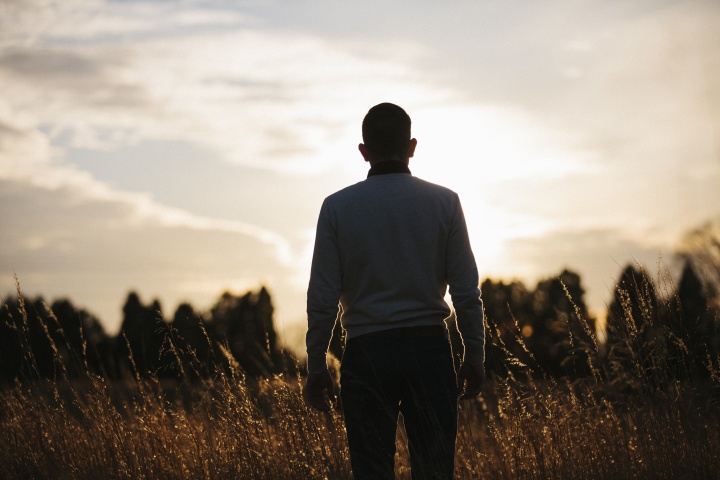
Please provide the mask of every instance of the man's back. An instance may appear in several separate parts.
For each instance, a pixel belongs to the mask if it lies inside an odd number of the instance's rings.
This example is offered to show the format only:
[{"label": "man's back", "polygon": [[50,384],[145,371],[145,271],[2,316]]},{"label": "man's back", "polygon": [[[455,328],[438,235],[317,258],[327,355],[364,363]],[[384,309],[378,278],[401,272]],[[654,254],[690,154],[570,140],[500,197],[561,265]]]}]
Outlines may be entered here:
[{"label": "man's back", "polygon": [[[318,235],[322,237],[316,246],[317,266],[325,270],[330,264],[338,266],[343,325],[349,338],[391,328],[442,324],[450,311],[444,299],[448,278],[447,260],[453,261],[453,255],[464,256],[466,263],[456,276],[459,284],[464,281],[469,295],[476,295],[477,284],[474,261],[467,261],[468,248],[460,204],[457,195],[449,189],[421,180],[404,172],[370,176],[364,181],[337,192],[326,199],[322,209]],[[326,284],[316,275],[311,275],[316,281],[310,284],[309,298],[324,298],[315,294],[314,289],[337,289],[337,277]],[[317,306],[331,309],[337,305]]]}]

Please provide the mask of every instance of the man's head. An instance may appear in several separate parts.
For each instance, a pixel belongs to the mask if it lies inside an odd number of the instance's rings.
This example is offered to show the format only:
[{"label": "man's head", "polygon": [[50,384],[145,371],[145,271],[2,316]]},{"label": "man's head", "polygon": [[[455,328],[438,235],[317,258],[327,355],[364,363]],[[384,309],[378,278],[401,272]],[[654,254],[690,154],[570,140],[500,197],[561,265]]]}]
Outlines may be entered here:
[{"label": "man's head", "polygon": [[381,103],[371,108],[366,115],[362,124],[363,143],[358,146],[364,158],[372,164],[384,161],[393,160],[407,162],[409,158],[413,156],[416,143],[416,140],[411,138],[411,120],[407,113],[399,106],[389,103]]}]

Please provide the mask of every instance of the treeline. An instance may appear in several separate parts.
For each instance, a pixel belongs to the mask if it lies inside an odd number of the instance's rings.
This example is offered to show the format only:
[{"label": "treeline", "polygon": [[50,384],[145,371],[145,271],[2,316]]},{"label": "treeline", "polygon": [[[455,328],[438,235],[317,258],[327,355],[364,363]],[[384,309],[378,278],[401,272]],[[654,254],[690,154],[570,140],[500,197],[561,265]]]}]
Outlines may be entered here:
[{"label": "treeline", "polygon": [[267,376],[296,368],[297,361],[279,345],[273,321],[273,308],[270,295],[264,287],[257,292],[249,292],[240,296],[225,292],[208,312],[198,312],[188,303],[181,304],[168,322],[163,315],[160,303],[156,299],[145,306],[136,292],[131,292],[124,303],[122,327],[118,335],[113,337],[107,335],[98,319],[83,309],[78,309],[68,300],[58,300],[49,305],[41,298],[26,300],[20,295],[7,299],[0,309],[0,381],[9,382],[39,377],[55,379],[92,373],[115,380],[126,375],[153,375],[159,378],[206,378],[232,368],[254,377]]},{"label": "treeline", "polygon": [[[720,294],[700,280],[691,262],[686,262],[677,286],[666,272],[655,281],[641,266],[629,265],[624,268],[615,287],[613,298],[608,308],[604,328],[598,329],[597,320],[587,311],[580,276],[566,269],[558,276],[540,281],[532,292],[519,282],[506,283],[487,280],[480,285],[486,313],[486,366],[489,372],[504,378],[550,377],[574,379],[593,376],[596,381],[612,383],[617,391],[632,392],[639,386],[648,387],[647,378],[654,378],[653,388],[666,386],[671,380],[707,378],[718,373],[720,356]],[[456,338],[453,344],[462,346],[454,330]]]},{"label": "treeline", "polygon": [[[621,389],[632,389],[632,375],[645,379],[650,371],[659,385],[671,378],[697,378],[711,376],[720,357],[720,303],[718,293],[701,282],[691,262],[687,262],[676,288],[667,275],[660,286],[640,267],[629,265],[622,272],[608,310],[605,328],[598,328],[597,321],[587,309],[580,275],[569,270],[540,281],[533,290],[520,282],[485,280],[480,284],[486,317],[486,367],[490,375],[506,378],[527,378],[529,373],[550,378],[572,378],[593,377],[597,380],[622,381]],[[64,299],[48,305],[40,298],[29,301],[17,296],[6,301],[0,309],[0,381],[40,377],[57,379],[60,375],[76,376],[89,372],[115,379],[127,374],[154,375],[160,378],[209,378],[223,370],[235,369],[255,378],[285,372],[296,372],[304,366],[278,343],[270,294],[264,289],[239,296],[225,292],[208,312],[198,312],[189,304],[181,304],[168,322],[157,300],[145,306],[136,293],[129,293],[123,309],[123,324],[118,336],[108,337],[97,318]],[[336,324],[330,351],[340,359],[344,342],[342,329]],[[453,347],[458,363],[462,355],[462,344],[451,317],[449,324]]]}]

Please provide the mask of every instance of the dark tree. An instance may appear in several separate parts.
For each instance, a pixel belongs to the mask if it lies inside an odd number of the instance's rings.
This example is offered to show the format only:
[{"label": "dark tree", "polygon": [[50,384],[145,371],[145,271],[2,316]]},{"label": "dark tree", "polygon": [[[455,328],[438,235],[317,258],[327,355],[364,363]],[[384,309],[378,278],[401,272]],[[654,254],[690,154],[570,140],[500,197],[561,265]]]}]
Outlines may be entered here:
[{"label": "dark tree", "polygon": [[29,350],[29,345],[27,342],[26,328],[22,317],[17,299],[11,298],[0,306],[0,381],[10,383],[22,376],[23,369],[26,373],[32,370],[27,364],[28,360],[25,355]]},{"label": "dark tree", "polygon": [[531,370],[552,376],[582,376],[590,374],[593,358],[597,352],[595,341],[595,319],[589,316],[584,300],[584,292],[579,275],[565,269],[560,275],[540,281],[534,291],[530,291],[520,282],[505,283],[501,281],[497,282],[487,279],[480,285],[486,318],[486,367],[489,372],[502,376],[515,375]]},{"label": "dark tree", "polygon": [[532,331],[527,340],[529,347],[544,370],[553,376],[569,375],[573,377],[589,375],[593,357],[596,353],[595,340],[595,321],[589,315],[584,300],[584,292],[579,274],[564,269],[559,276],[543,280],[539,282],[532,296]]},{"label": "dark tree", "polygon": [[56,318],[49,312],[49,308],[41,296],[33,300],[21,298],[12,299],[5,305],[7,309],[7,317],[4,322],[11,328],[10,338],[19,345],[19,349],[10,347],[14,351],[19,351],[20,355],[16,359],[9,358],[10,369],[15,371],[19,379],[26,379],[39,377],[44,378],[58,379],[68,375],[63,369],[68,356],[68,349],[64,347],[67,343],[62,334],[61,328]]},{"label": "dark tree", "polygon": [[662,387],[668,382],[667,362],[668,356],[664,323],[661,318],[665,316],[658,299],[654,282],[644,270],[628,265],[623,271],[615,290],[613,300],[608,309],[606,336],[606,359],[607,372],[612,383],[623,384],[621,388],[629,392],[637,388],[650,389]]},{"label": "dark tree", "polygon": [[[144,306],[136,292],[129,293],[123,308],[123,319],[119,341],[121,358],[131,358],[138,373],[143,374],[151,373],[161,374],[161,367],[165,366],[163,347],[167,333],[167,326],[162,316],[162,311],[159,303],[156,299],[150,306]],[[127,344],[122,337],[123,335],[127,340]]]},{"label": "dark tree", "polygon": [[278,373],[285,369],[284,356],[279,347],[273,321],[273,308],[268,291],[263,287],[258,294],[248,293],[240,297],[227,292],[222,295],[211,311],[211,319],[210,324],[216,337],[221,342],[227,342],[231,352],[242,368],[251,376],[268,375],[272,373]]},{"label": "dark tree", "polygon": [[680,305],[673,305],[673,315],[668,316],[668,328],[671,334],[670,351],[670,360],[675,375],[681,375],[685,374],[705,376],[710,375],[707,367],[708,359],[713,359],[718,353],[718,329],[716,313],[712,311],[706,289],[697,274],[691,262],[687,262],[684,267],[679,284],[675,300]]},{"label": "dark tree", "polygon": [[213,341],[209,336],[211,331],[201,314],[197,313],[189,303],[183,303],[177,308],[173,318],[172,326],[177,333],[175,346],[179,351],[179,358],[184,367],[183,372],[193,377],[209,377],[214,370],[216,366],[220,364]]},{"label": "dark tree", "polygon": [[714,305],[720,304],[720,217],[702,225],[686,233],[682,239],[678,256],[685,263],[690,263],[696,275],[703,285],[705,293]]},{"label": "dark tree", "polygon": [[56,342],[59,349],[67,352],[64,356],[70,360],[65,364],[73,371],[74,377],[85,372],[90,372],[99,374],[106,373],[109,366],[109,339],[98,319],[84,309],[77,309],[67,298],[54,301],[51,306],[51,310],[57,319],[62,333],[61,337]]},{"label": "dark tree", "polygon": [[486,330],[486,360],[485,364],[488,373],[504,377],[526,371],[526,367],[537,368],[537,363],[526,350],[523,339],[531,334],[531,325],[533,321],[530,315],[529,306],[530,294],[524,285],[519,282],[506,283],[485,278],[480,287],[485,316]]},{"label": "dark tree", "polygon": [[56,301],[49,307],[40,296],[32,300],[14,297],[3,304],[0,310],[0,378],[7,382],[41,377],[55,379],[76,377],[90,373],[102,373],[102,360],[98,354],[99,346],[109,340],[96,317],[84,310],[77,310],[69,300],[64,299]]}]

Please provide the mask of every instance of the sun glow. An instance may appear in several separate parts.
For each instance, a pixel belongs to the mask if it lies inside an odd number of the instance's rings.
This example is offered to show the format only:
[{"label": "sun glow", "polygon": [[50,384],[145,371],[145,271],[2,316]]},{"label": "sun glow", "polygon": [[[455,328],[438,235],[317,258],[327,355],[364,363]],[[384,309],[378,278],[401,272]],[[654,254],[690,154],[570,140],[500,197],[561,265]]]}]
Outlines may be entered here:
[{"label": "sun glow", "polygon": [[521,114],[507,109],[478,106],[448,106],[421,108],[410,112],[413,119],[413,134],[418,140],[416,155],[411,161],[413,173],[424,179],[444,185],[458,192],[462,201],[470,235],[477,262],[483,273],[493,275],[508,273],[508,260],[505,256],[505,244],[514,238],[538,236],[552,228],[551,221],[509,209],[502,201],[519,192],[508,190],[519,180],[530,181],[561,177],[587,169],[580,159],[562,149],[562,139],[543,129]]}]

